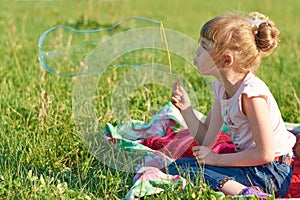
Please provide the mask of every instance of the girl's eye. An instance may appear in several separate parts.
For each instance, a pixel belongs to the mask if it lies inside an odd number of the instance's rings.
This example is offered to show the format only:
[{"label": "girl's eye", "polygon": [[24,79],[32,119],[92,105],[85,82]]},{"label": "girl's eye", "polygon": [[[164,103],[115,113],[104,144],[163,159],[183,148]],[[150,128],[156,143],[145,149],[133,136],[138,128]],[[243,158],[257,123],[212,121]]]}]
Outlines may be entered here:
[{"label": "girl's eye", "polygon": [[200,44],[204,50],[207,50],[207,46],[206,45],[202,40]]}]

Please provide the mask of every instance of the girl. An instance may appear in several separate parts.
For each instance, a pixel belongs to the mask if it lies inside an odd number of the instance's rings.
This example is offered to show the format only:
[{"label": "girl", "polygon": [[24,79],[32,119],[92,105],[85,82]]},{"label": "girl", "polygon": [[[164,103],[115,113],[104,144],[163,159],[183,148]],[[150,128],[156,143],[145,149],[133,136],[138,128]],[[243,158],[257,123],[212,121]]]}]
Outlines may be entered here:
[{"label": "girl", "polygon": [[[232,15],[219,16],[210,20],[203,26],[200,34],[199,47],[196,51],[194,63],[200,74],[213,76],[217,79],[213,84],[215,99],[211,109],[204,123],[200,122],[194,114],[188,95],[179,82],[174,84],[171,101],[180,111],[188,126],[189,131],[200,145],[193,148],[193,154],[196,158],[186,158],[180,159],[168,167],[168,173],[173,174],[178,174],[182,171],[188,172],[192,180],[196,180],[195,172],[203,171],[205,181],[212,189],[221,191],[229,195],[256,195],[262,198],[267,198],[273,191],[276,197],[284,196],[288,190],[293,170],[292,164],[293,148],[295,141],[294,135],[287,131],[277,104],[265,83],[253,74],[258,67],[262,57],[268,56],[276,47],[279,42],[279,32],[272,21],[260,13],[251,13],[246,16]],[[218,133],[223,124],[227,125],[228,133],[236,147],[236,153],[226,154],[218,154],[213,152],[207,147]]]}]

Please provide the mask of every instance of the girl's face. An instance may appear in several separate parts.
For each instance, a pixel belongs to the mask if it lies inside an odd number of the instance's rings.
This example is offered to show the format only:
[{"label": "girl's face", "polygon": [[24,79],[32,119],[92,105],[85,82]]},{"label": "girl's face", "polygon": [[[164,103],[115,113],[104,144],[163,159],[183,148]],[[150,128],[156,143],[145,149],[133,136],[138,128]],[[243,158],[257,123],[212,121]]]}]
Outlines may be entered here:
[{"label": "girl's face", "polygon": [[196,53],[196,56],[194,58],[194,65],[197,67],[199,74],[204,75],[215,75],[215,73],[218,73],[218,69],[213,59],[210,55],[214,50],[214,48],[212,42],[204,38],[201,38],[199,44],[200,42],[200,44],[195,53]]}]

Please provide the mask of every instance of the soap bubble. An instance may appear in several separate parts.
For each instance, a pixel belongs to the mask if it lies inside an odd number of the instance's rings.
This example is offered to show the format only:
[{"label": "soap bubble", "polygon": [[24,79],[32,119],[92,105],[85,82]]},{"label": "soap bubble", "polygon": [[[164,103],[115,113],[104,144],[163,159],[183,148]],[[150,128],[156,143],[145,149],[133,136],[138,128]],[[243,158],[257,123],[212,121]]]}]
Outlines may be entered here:
[{"label": "soap bubble", "polygon": [[[124,124],[133,120],[130,107],[135,92],[140,88],[150,85],[154,85],[158,88],[164,88],[166,92],[164,97],[160,98],[169,100],[173,83],[179,80],[189,94],[193,107],[199,107],[193,85],[184,77],[185,73],[196,73],[197,71],[193,65],[193,59],[198,43],[188,36],[177,31],[163,28],[161,22],[139,17],[129,17],[114,25],[100,30],[75,30],[65,26],[57,26],[50,29],[41,35],[39,42],[39,60],[43,68],[50,73],[63,77],[75,77],[72,98],[72,110],[77,130],[83,142],[89,151],[103,164],[116,169],[135,173],[141,166],[153,166],[162,168],[174,161],[171,157],[165,156],[156,151],[141,147],[138,141],[118,135],[118,139],[110,140],[103,134],[109,126]],[[156,109],[152,110],[150,115],[154,114],[162,105],[156,105]],[[211,79],[205,79],[205,83],[211,83]],[[189,144],[180,151],[185,152]],[[155,107],[154,102],[149,107]],[[172,64],[168,56],[172,58]]]}]

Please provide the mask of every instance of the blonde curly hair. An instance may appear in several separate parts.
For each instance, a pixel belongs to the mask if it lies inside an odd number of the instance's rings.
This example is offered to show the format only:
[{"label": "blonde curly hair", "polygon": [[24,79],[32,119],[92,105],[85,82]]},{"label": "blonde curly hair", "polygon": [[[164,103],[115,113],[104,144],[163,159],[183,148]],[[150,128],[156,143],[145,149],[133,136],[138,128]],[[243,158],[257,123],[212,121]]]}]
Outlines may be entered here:
[{"label": "blonde curly hair", "polygon": [[280,41],[279,37],[280,31],[275,27],[275,23],[263,14],[257,12],[253,12],[246,15],[241,15],[237,14],[235,15],[229,14],[216,17],[210,20],[204,24],[200,32],[200,37],[208,39],[214,44],[215,50],[211,55],[217,65],[221,60],[223,56],[223,52],[228,49],[234,53],[236,62],[235,69],[237,72],[244,73],[250,71],[255,72],[261,62],[261,58],[265,57],[271,54],[274,49],[276,48]]}]

